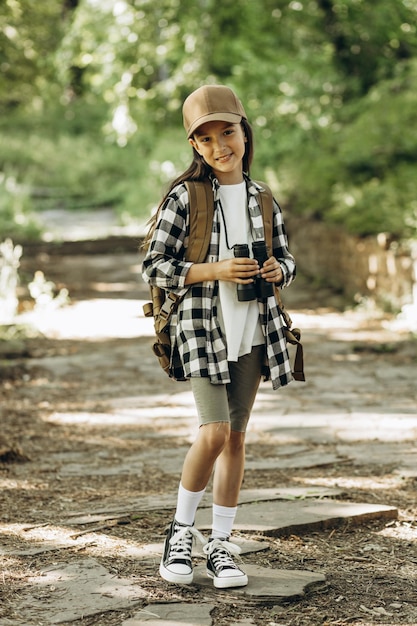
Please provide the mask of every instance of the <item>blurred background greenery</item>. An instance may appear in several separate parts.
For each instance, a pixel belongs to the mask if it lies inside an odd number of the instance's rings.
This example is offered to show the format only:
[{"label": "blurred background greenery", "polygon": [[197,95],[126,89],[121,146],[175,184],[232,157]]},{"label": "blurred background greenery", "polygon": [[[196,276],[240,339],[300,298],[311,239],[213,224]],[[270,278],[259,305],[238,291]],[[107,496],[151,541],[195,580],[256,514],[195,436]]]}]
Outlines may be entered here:
[{"label": "blurred background greenery", "polygon": [[15,238],[40,236],[35,214],[46,209],[59,207],[74,210],[113,207],[123,224],[135,219],[145,221],[160,197],[166,182],[189,164],[191,153],[182,128],[181,105],[187,94],[201,84],[219,82],[233,87],[241,97],[255,132],[256,144],[254,178],[268,180],[286,211],[343,226],[350,232],[361,235],[387,232],[397,239],[415,237],[417,228],[417,0],[143,0],[1,0],[0,9],[0,234]]}]

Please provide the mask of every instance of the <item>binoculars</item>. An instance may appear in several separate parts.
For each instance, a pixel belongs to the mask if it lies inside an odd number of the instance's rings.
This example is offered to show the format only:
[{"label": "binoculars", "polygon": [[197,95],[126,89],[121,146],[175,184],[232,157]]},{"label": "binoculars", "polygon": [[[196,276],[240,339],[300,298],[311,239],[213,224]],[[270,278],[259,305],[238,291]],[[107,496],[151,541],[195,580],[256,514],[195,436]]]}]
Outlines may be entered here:
[{"label": "binoculars", "polygon": [[[255,278],[253,283],[247,284],[237,284],[237,291],[238,301],[244,302],[259,299],[264,299],[274,294],[274,285],[265,281],[259,274]],[[254,259],[258,261],[259,267],[263,266],[264,262],[268,259],[268,255],[265,241],[261,240],[252,243],[252,248]],[[247,244],[236,244],[233,248],[235,257],[244,258],[249,258],[249,248]]]}]

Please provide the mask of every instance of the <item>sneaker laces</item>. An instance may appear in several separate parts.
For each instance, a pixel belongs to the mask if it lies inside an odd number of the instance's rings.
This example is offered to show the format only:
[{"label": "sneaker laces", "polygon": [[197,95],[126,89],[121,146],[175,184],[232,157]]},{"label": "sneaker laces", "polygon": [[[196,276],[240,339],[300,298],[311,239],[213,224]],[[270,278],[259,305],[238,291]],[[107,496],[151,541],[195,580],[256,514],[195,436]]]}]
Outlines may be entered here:
[{"label": "sneaker laces", "polygon": [[193,538],[198,539],[202,544],[206,544],[206,540],[202,534],[195,528],[190,526],[181,526],[177,525],[175,534],[171,538],[169,542],[171,547],[170,552],[170,561],[174,559],[190,559],[190,555]]},{"label": "sneaker laces", "polygon": [[238,569],[233,560],[232,555],[238,556],[241,552],[241,548],[237,545],[232,543],[227,540],[222,540],[215,538],[203,546],[203,552],[212,559],[216,568],[227,568]]}]

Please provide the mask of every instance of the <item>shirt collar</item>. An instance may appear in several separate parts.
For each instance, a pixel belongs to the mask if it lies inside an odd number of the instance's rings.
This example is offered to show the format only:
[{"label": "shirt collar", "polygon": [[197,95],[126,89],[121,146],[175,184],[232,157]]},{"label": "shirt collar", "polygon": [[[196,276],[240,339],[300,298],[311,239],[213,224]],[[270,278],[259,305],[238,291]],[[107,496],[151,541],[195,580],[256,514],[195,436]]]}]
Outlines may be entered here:
[{"label": "shirt collar", "polygon": [[[259,192],[264,190],[263,186],[255,181],[253,181],[244,171],[243,175],[249,195],[254,196],[258,196]],[[218,200],[220,184],[217,178],[213,173],[208,176],[212,183],[213,192],[214,196],[214,200]]]}]

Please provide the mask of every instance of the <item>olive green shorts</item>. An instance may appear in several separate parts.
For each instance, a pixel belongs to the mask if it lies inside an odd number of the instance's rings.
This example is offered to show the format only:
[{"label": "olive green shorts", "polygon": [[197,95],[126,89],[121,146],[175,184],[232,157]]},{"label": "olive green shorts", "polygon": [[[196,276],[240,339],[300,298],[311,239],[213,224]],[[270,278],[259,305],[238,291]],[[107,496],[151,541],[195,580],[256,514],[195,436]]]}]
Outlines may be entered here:
[{"label": "olive green shorts", "polygon": [[230,422],[232,431],[245,432],[261,378],[261,373],[264,360],[265,350],[264,345],[253,346],[252,352],[239,358],[237,362],[229,362],[229,367],[231,382],[227,384],[212,384],[209,378],[191,378],[191,386],[198,413],[200,426],[211,423],[222,422]]}]

